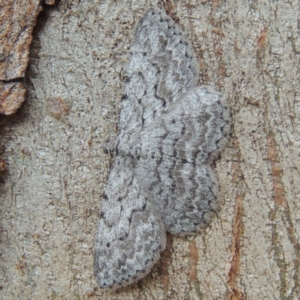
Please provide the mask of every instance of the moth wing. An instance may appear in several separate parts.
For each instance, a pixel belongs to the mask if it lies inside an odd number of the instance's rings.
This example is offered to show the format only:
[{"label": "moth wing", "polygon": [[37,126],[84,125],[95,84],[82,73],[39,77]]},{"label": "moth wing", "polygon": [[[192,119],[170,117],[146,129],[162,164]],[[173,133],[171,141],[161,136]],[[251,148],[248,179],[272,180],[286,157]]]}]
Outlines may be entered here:
[{"label": "moth wing", "polygon": [[[155,170],[159,174],[159,178],[165,177],[167,180],[157,180],[152,170],[151,165],[141,162],[137,169],[137,177],[141,186],[151,194],[158,208],[159,208],[166,230],[175,235],[181,235],[192,234],[204,228],[210,224],[213,217],[217,215],[220,209],[219,186],[217,178],[212,169],[209,165],[193,165],[189,163],[179,166],[175,159],[164,160]],[[147,180],[144,180],[145,176],[147,176]]]},{"label": "moth wing", "polygon": [[[135,157],[139,156],[146,159],[155,156],[156,159],[161,159],[162,155],[174,157],[183,163],[200,164],[204,163],[208,164],[212,162],[227,143],[229,135],[231,123],[230,112],[228,108],[227,100],[222,94],[207,86],[201,86],[190,90],[178,101],[158,118],[146,126],[139,132],[130,136],[124,145],[128,147],[131,156]],[[123,143],[120,148],[122,152]]]},{"label": "moth wing", "polygon": [[199,87],[191,90],[179,101],[157,119],[147,126],[138,134],[132,137],[130,144],[130,154],[135,158],[134,173],[141,186],[151,194],[153,199],[158,207],[168,231],[177,235],[194,232],[206,226],[214,215],[219,211],[219,205],[218,192],[219,188],[217,179],[212,169],[208,164],[213,160],[226,143],[230,128],[230,116],[226,100],[222,95],[207,87]]},{"label": "moth wing", "polygon": [[104,192],[104,199],[101,210],[98,231],[96,238],[94,253],[94,267],[96,279],[100,287],[114,289],[131,284],[143,277],[149,272],[160,256],[160,252],[164,250],[166,241],[164,226],[160,218],[155,209],[141,190],[139,185],[131,170],[130,161],[119,157],[116,157],[110,172],[107,185]]},{"label": "moth wing", "polygon": [[119,122],[120,132],[133,130],[138,131],[157,117],[177,100],[179,95],[186,92],[186,90],[197,85],[199,74],[198,65],[192,47],[177,24],[168,16],[164,12],[150,9],[141,20],[138,26],[131,49],[131,55],[127,71],[127,79],[125,83]]}]

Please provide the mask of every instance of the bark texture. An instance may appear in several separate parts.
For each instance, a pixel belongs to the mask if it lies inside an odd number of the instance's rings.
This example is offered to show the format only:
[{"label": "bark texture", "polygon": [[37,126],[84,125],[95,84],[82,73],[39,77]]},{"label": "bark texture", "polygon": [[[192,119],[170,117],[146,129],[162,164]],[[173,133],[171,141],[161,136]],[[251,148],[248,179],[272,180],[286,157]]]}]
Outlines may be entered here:
[{"label": "bark texture", "polygon": [[[28,100],[17,115],[0,118],[1,150],[7,170],[0,185],[0,299],[286,299],[300,299],[300,159],[299,154],[300,138],[300,22],[298,1],[195,1],[94,1],[82,0],[78,1],[61,1],[55,6],[44,11],[38,21],[30,54],[30,67],[26,79]],[[168,235],[167,247],[159,263],[147,277],[135,285],[116,292],[103,292],[97,285],[93,275],[93,249],[103,186],[106,181],[110,160],[101,147],[107,139],[115,134],[126,66],[129,56],[129,49],[137,23],[150,6],[164,7],[186,32],[193,44],[201,71],[200,84],[209,84],[228,95],[231,104],[233,120],[232,140],[215,164],[219,177],[224,204],[220,214],[206,230],[194,237],[179,238]]]},{"label": "bark texture", "polygon": [[32,32],[37,19],[38,14],[41,8],[40,4],[40,0],[8,0],[0,2],[0,88],[0,114],[11,115],[21,106],[25,99],[25,94],[26,90],[21,82],[15,82],[20,80],[24,77],[28,62],[29,54],[29,49],[32,39]]}]

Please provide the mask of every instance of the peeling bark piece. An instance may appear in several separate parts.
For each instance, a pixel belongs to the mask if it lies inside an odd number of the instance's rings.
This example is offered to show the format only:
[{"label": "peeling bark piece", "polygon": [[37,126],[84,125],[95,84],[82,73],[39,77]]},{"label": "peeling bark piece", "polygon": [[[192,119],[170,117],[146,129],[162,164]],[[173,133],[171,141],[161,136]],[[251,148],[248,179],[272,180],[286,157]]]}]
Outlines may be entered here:
[{"label": "peeling bark piece", "polygon": [[[0,48],[0,80],[5,81],[13,80],[24,77],[29,58],[29,49],[32,39],[32,32],[36,23],[37,17],[41,9],[40,0],[21,0],[17,1],[13,0],[9,0],[0,5],[0,39],[1,43]],[[7,115],[13,114],[21,105],[25,99],[25,88],[21,83],[11,82],[13,83],[6,82],[0,83],[0,113]]]},{"label": "peeling bark piece", "polygon": [[1,25],[0,36],[1,43],[0,50],[0,80],[10,80],[23,77],[28,63],[29,49],[32,39],[32,32],[35,25],[40,8],[40,0],[21,0],[17,1],[13,0],[7,0],[4,4],[0,4],[0,27]]},{"label": "peeling bark piece", "polygon": [[25,95],[26,91],[22,83],[16,82],[12,82],[10,83],[0,83],[0,112],[1,114],[10,115],[16,112],[17,109],[21,106],[25,99]]}]

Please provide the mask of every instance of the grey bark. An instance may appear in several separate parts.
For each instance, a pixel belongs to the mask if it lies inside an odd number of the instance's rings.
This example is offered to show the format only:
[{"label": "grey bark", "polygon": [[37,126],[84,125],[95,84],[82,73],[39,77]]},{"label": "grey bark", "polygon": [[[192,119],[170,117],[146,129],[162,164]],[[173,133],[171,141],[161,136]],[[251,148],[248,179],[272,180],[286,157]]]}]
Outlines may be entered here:
[{"label": "grey bark", "polygon": [[299,234],[300,228],[300,170],[299,147],[300,119],[299,66],[300,56],[299,1],[291,1],[165,1],[166,6],[188,35],[193,44],[201,71],[200,84],[208,84],[227,94],[231,104],[233,119],[232,139],[215,164],[219,179],[224,203],[220,214],[206,230],[194,237],[179,238],[168,235],[168,244],[161,261],[146,278],[131,287],[113,293],[105,292],[98,288],[93,273],[93,248],[103,187],[106,181],[110,160],[101,147],[105,140],[115,134],[126,66],[129,56],[129,49],[137,23],[148,8],[163,4],[156,1],[61,1],[55,8],[46,10],[40,17],[30,53],[30,65],[27,76],[27,102],[16,116],[1,118],[1,144],[6,146],[4,155],[9,171],[0,186],[0,251],[0,299],[300,299],[300,280],[299,276],[300,256]]}]

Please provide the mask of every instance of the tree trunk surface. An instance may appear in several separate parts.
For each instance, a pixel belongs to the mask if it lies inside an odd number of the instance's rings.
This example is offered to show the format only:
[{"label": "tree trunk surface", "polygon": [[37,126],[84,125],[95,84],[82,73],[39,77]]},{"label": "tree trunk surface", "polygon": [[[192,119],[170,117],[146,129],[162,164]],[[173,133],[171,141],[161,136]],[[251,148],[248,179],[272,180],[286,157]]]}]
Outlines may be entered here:
[{"label": "tree trunk surface", "polygon": [[[0,185],[0,299],[256,299],[300,299],[300,246],[299,242],[300,222],[300,79],[299,73],[300,51],[300,1],[204,1],[125,1],[83,0],[78,1],[60,1],[55,7],[47,7],[39,16],[30,50],[29,67],[26,77],[27,101],[14,116],[1,117],[1,147],[7,166],[7,173]],[[223,203],[221,212],[207,229],[193,237],[180,238],[167,234],[167,246],[160,261],[148,276],[132,286],[113,292],[107,292],[98,288],[93,272],[93,249],[102,197],[111,159],[102,149],[103,142],[116,134],[119,110],[130,46],[138,22],[149,7],[166,7],[167,12],[182,28],[193,45],[201,72],[199,83],[212,86],[228,96],[233,120],[231,140],[214,165],[219,178]]]}]

